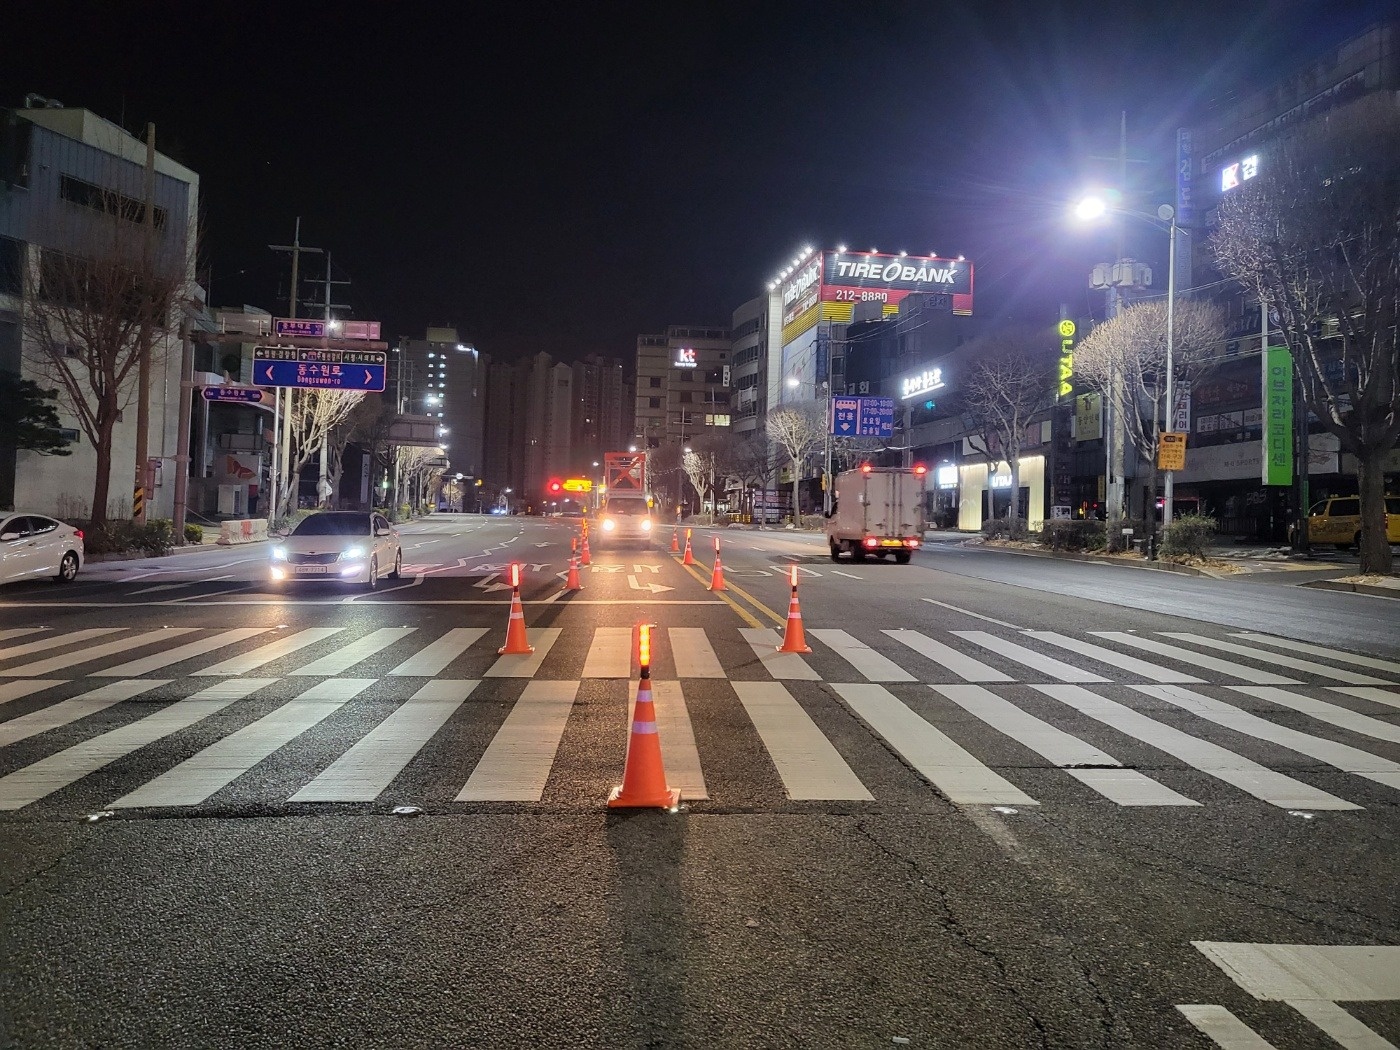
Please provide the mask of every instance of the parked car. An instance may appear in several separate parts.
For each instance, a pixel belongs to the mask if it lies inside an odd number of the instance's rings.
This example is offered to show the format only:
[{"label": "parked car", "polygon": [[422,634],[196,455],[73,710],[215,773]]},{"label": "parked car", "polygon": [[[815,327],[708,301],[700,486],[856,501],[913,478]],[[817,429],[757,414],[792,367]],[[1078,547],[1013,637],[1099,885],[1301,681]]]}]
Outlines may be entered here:
[{"label": "parked car", "polygon": [[271,548],[270,574],[273,581],[309,580],[358,582],[373,590],[381,576],[399,578],[402,570],[402,550],[398,531],[381,513],[328,511],[314,513],[301,520],[289,534]]},{"label": "parked car", "polygon": [[[1358,496],[1342,496],[1321,500],[1310,509],[1308,519],[1308,539],[1310,543],[1331,544],[1342,550],[1359,545],[1360,529],[1360,500]],[[1387,495],[1385,499],[1387,514],[1386,530],[1389,544],[1400,544],[1400,497]]]},{"label": "parked car", "polygon": [[0,519],[0,582],[11,582],[49,576],[60,582],[72,582],[81,568],[85,557],[84,536],[82,531],[46,515],[25,512],[9,514]]}]

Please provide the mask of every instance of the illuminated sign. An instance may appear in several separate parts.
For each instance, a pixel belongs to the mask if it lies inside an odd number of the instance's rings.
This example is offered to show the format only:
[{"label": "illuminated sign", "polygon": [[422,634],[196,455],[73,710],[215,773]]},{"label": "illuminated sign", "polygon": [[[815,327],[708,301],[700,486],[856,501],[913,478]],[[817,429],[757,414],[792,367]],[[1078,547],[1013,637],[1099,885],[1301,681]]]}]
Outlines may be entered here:
[{"label": "illuminated sign", "polygon": [[565,491],[579,493],[586,493],[591,491],[593,487],[593,483],[590,479],[570,478],[563,481],[562,488]]},{"label": "illuminated sign", "polygon": [[953,314],[966,315],[972,314],[973,270],[972,263],[963,259],[890,255],[878,253],[851,253],[829,252],[822,256],[823,268],[820,295],[823,302],[876,302],[889,306],[896,305],[914,291],[948,294]]},{"label": "illuminated sign", "polygon": [[1072,320],[1064,319],[1059,322],[1058,330],[1061,340],[1060,356],[1058,366],[1058,395],[1065,398],[1073,393],[1072,373],[1073,369],[1073,350],[1076,325]]},{"label": "illuminated sign", "polygon": [[937,468],[935,472],[935,482],[937,487],[941,489],[958,488],[958,468],[954,465],[944,465]]},{"label": "illuminated sign", "polygon": [[783,304],[783,326],[788,326],[799,316],[817,304],[820,295],[821,275],[821,258],[819,254],[799,271],[789,276],[782,284],[781,293]]},{"label": "illuminated sign", "polygon": [[1258,155],[1252,155],[1222,168],[1221,176],[1221,189],[1222,193],[1238,187],[1244,182],[1254,178],[1258,173]]},{"label": "illuminated sign", "polygon": [[676,353],[676,357],[674,362],[674,366],[680,368],[694,368],[698,367],[697,352],[694,348],[679,348]]},{"label": "illuminated sign", "polygon": [[901,399],[906,399],[942,389],[946,386],[941,368],[935,367],[901,379]]}]

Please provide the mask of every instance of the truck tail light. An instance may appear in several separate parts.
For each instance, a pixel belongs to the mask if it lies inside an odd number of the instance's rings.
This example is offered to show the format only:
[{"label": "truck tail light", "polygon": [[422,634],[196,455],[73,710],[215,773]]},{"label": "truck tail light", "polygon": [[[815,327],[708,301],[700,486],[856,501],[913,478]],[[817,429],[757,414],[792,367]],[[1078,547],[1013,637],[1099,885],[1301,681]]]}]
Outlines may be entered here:
[{"label": "truck tail light", "polygon": [[920,546],[920,541],[916,538],[910,538],[905,540],[905,546],[911,548],[916,548]]},{"label": "truck tail light", "polygon": [[917,476],[921,477],[927,474],[928,467],[923,464],[916,464],[913,468],[913,473]]},{"label": "truck tail light", "polygon": [[868,548],[875,548],[878,544],[878,539],[872,536],[868,536],[863,539],[863,545]]}]

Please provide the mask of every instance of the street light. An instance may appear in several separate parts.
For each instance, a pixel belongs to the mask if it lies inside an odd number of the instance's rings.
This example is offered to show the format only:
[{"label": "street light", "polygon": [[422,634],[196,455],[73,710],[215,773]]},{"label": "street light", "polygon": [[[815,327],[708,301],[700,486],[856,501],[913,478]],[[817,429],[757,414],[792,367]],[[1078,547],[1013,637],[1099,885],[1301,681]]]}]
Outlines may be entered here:
[{"label": "street light", "polygon": [[[1173,399],[1174,367],[1174,309],[1176,286],[1176,254],[1178,226],[1175,208],[1167,203],[1158,208],[1156,218],[1140,212],[1110,206],[1103,197],[1091,195],[1082,199],[1074,208],[1075,216],[1082,221],[1093,221],[1110,213],[1139,218],[1160,229],[1165,225],[1169,235],[1168,281],[1166,331],[1165,425],[1168,431],[1175,430],[1175,403]],[[1163,528],[1170,526],[1172,518],[1174,483],[1174,472],[1168,469],[1164,474]]]}]

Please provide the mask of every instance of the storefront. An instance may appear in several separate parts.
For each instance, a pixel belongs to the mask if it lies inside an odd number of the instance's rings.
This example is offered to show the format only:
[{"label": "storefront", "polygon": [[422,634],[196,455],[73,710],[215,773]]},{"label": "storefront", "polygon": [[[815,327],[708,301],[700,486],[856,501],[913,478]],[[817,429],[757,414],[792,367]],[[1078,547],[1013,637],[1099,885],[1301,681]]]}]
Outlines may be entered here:
[{"label": "storefront", "polygon": [[[986,520],[1007,517],[1011,502],[1011,475],[1009,465],[1003,461],[991,466],[984,463],[965,463],[958,467],[958,490],[959,498],[957,528],[963,531],[980,531]],[[1045,456],[1038,455],[1021,457],[1019,464],[1019,485],[1018,516],[1032,531],[1041,528],[1045,515]]]}]

